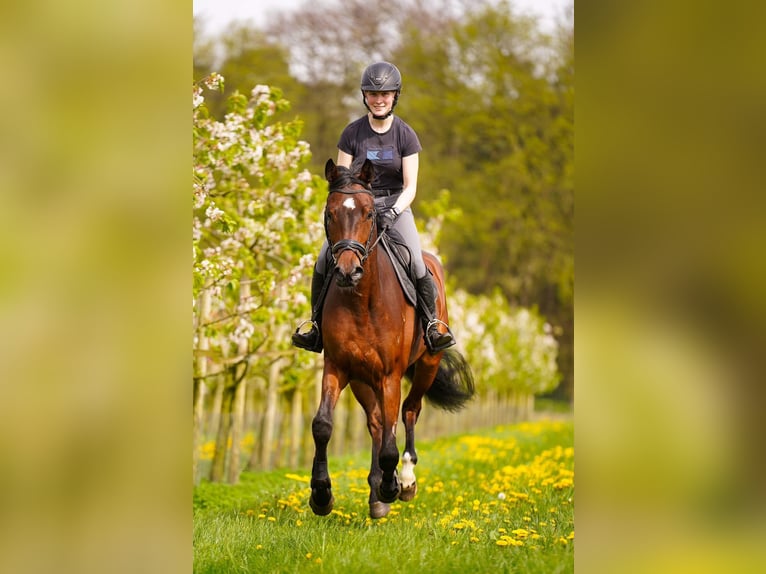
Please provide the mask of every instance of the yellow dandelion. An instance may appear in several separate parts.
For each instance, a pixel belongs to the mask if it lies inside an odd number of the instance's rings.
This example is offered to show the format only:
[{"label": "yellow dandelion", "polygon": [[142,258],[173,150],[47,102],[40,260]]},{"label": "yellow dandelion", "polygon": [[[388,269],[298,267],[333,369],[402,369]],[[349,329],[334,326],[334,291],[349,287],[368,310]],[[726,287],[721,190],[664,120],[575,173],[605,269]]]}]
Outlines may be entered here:
[{"label": "yellow dandelion", "polygon": [[571,531],[567,538],[570,540],[573,540],[575,536],[575,535],[574,531]]},{"label": "yellow dandelion", "polygon": [[311,559],[312,557],[312,553],[310,552],[305,555],[306,559]]},{"label": "yellow dandelion", "polygon": [[268,517],[268,521],[273,522],[277,521],[276,520],[276,518],[274,517]]},{"label": "yellow dandelion", "polygon": [[261,544],[257,544],[259,545],[256,545],[256,550],[260,550],[264,548],[263,547]]},{"label": "yellow dandelion", "polygon": [[295,523],[298,527],[302,526],[303,523],[299,518]]},{"label": "yellow dandelion", "polygon": [[515,546],[523,546],[524,544],[524,542],[520,540],[511,539],[510,541],[509,539],[509,544]]},{"label": "yellow dandelion", "polygon": [[496,541],[496,545],[503,546],[508,546],[509,544],[509,540],[503,539],[499,539]]},{"label": "yellow dandelion", "polygon": [[479,538],[474,536],[473,536],[468,540],[473,543],[479,542]]},{"label": "yellow dandelion", "polygon": [[529,532],[525,529],[515,529],[511,532],[515,535],[520,538],[525,538],[528,536]]},{"label": "yellow dandelion", "polygon": [[286,478],[306,483],[310,483],[310,476],[302,476],[295,474],[286,474],[285,476]]},{"label": "yellow dandelion", "polygon": [[316,565],[317,564],[321,564],[322,563],[322,559],[319,557],[318,556],[315,560]]}]

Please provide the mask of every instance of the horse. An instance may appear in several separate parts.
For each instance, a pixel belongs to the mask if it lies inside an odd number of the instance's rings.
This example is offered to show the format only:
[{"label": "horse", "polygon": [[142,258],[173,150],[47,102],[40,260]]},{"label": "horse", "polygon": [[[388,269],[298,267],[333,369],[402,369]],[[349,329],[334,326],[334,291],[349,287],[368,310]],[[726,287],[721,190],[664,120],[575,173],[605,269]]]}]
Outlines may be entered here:
[{"label": "horse", "polygon": [[[376,208],[370,184],[374,176],[374,165],[367,159],[357,174],[329,159],[325,166],[325,176],[329,184],[325,210],[325,229],[333,272],[326,290],[321,322],[324,347],[324,361],[320,404],[311,425],[315,444],[309,504],[315,514],[323,516],[332,512],[334,500],[328,467],[327,448],[333,430],[333,412],[341,392],[348,386],[366,414],[372,445],[371,468],[368,476],[370,517],[378,519],[388,515],[392,501],[411,501],[418,491],[414,468],[418,462],[414,432],[424,396],[436,407],[453,412],[463,408],[476,391],[471,370],[464,357],[453,348],[433,354],[426,349],[421,325],[398,283],[390,256],[378,245],[385,231],[379,233],[376,222]],[[437,315],[446,326],[448,317],[442,265],[434,255],[423,251],[423,258],[438,287]],[[406,437],[400,479],[397,470],[399,455],[396,439],[396,429],[402,392],[401,382],[404,375],[412,382],[410,390],[401,406]]]}]

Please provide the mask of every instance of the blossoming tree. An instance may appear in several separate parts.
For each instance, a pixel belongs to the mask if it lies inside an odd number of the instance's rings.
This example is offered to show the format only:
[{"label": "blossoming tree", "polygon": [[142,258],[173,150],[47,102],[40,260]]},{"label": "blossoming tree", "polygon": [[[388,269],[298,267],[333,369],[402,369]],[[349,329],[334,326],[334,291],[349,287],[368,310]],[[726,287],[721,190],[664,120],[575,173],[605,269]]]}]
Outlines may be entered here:
[{"label": "blossoming tree", "polygon": [[[244,379],[249,372],[264,373],[273,372],[272,380],[265,380],[265,394],[272,403],[276,400],[279,371],[273,366],[301,362],[306,370],[317,358],[289,351],[289,334],[285,327],[309,312],[306,293],[313,252],[324,234],[321,225],[322,194],[316,193],[322,182],[302,167],[309,159],[309,145],[300,139],[301,122],[280,123],[272,121],[275,113],[289,107],[277,89],[257,85],[248,96],[236,92],[228,100],[228,110],[222,122],[210,117],[204,102],[204,91],[223,87],[223,77],[214,73],[193,86],[193,302],[195,365],[195,437],[199,437],[205,394],[212,379],[220,382],[222,394],[221,417],[211,479],[221,480],[229,451],[229,481],[236,482],[239,469],[239,449],[245,393]],[[274,404],[266,404],[266,412],[274,412]]]}]

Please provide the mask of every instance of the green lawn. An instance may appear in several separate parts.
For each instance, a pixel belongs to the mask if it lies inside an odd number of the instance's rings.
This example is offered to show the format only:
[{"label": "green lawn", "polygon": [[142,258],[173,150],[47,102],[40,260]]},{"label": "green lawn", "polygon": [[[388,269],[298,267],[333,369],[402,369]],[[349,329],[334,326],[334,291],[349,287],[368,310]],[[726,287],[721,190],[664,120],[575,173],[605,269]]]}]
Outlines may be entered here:
[{"label": "green lawn", "polygon": [[289,573],[293,572],[364,573],[406,570],[431,574],[452,573],[540,573],[573,572],[574,554],[574,477],[573,428],[571,422],[537,422],[494,428],[487,431],[418,444],[419,463],[416,469],[419,491],[413,502],[396,502],[387,518],[370,520],[367,506],[369,453],[329,460],[336,502],[333,512],[327,517],[314,516],[308,505],[310,469],[243,475],[238,486],[201,483],[194,493],[194,572]]}]

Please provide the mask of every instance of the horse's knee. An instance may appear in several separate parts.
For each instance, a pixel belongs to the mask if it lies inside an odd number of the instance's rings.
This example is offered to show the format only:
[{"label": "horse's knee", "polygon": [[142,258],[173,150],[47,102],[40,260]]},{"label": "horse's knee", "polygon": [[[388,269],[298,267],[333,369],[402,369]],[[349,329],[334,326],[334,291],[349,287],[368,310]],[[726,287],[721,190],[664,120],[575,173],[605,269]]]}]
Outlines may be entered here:
[{"label": "horse's knee", "polygon": [[332,432],[332,421],[318,414],[313,420],[312,425],[312,432],[315,442],[325,443],[329,442]]}]

